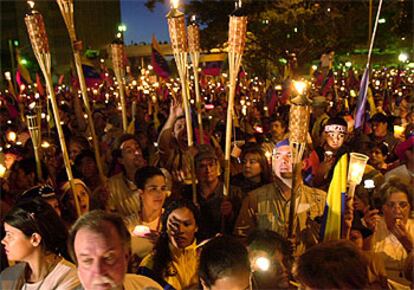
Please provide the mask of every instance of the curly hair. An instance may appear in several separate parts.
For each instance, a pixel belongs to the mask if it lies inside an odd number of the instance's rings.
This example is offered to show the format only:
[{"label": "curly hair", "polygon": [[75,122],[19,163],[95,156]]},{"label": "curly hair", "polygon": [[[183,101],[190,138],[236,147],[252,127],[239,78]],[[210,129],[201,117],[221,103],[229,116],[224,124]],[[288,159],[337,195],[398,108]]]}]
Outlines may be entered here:
[{"label": "curly hair", "polygon": [[398,192],[402,192],[402,193],[406,194],[411,209],[413,209],[413,192],[409,185],[396,176],[392,176],[388,181],[383,184],[379,190],[379,195],[381,198],[381,204],[384,205],[392,194]]}]

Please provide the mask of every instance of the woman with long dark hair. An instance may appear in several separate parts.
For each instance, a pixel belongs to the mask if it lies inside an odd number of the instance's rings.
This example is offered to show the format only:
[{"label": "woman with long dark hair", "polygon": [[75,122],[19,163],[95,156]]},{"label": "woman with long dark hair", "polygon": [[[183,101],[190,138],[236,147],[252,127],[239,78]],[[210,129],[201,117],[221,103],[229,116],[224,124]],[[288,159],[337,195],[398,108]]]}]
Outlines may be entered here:
[{"label": "woman with long dark hair", "polygon": [[139,273],[148,276],[156,281],[166,289],[186,289],[198,285],[198,276],[197,271],[198,259],[195,233],[198,231],[199,217],[198,210],[191,201],[185,199],[171,202],[167,207],[162,217],[162,232],[155,246],[153,253],[144,258],[140,266]]},{"label": "woman with long dark hair", "polygon": [[0,281],[1,289],[17,290],[24,289],[32,290],[35,289],[74,289],[79,286],[79,282],[75,266],[66,260],[67,256],[66,246],[67,232],[61,220],[52,207],[44,201],[39,198],[34,198],[36,199],[23,201],[17,204],[6,216],[4,220],[5,236],[1,242],[4,246],[8,260],[19,262],[13,266],[5,269],[0,275]]},{"label": "woman with long dark hair", "polygon": [[239,187],[245,196],[251,191],[255,189],[264,185],[272,182],[272,174],[271,167],[267,159],[263,150],[258,144],[254,146],[250,146],[244,149],[243,150],[240,157],[243,165],[242,168],[242,173],[235,175],[232,179],[232,185]]}]

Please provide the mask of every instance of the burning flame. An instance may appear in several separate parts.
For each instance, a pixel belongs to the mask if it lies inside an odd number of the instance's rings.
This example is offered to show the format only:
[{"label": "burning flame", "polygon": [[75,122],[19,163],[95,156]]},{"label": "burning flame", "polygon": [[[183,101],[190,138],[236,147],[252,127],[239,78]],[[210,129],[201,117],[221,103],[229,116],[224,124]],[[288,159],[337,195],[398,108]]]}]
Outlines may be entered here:
[{"label": "burning flame", "polygon": [[179,0],[171,0],[171,4],[173,9],[178,9],[179,4]]},{"label": "burning flame", "polygon": [[30,9],[33,9],[35,5],[35,2],[30,0],[31,1],[27,1],[28,6],[29,4]]}]

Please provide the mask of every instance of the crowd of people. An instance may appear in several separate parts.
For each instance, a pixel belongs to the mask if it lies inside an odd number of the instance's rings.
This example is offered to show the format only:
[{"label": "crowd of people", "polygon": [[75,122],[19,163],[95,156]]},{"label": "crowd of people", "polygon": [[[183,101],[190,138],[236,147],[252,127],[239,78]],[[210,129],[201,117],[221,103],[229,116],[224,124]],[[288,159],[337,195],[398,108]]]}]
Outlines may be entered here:
[{"label": "crowd of people", "polygon": [[[90,92],[96,136],[92,136],[75,86],[56,87],[60,116],[74,179],[68,180],[59,139],[45,100],[32,84],[20,92],[19,103],[12,105],[12,91],[1,92],[0,114],[1,210],[2,232],[0,289],[303,289],[412,289],[414,285],[414,219],[414,70],[384,68],[373,71],[363,127],[354,129],[359,83],[354,71],[322,72],[310,81],[308,93],[311,105],[310,125],[305,152],[299,170],[293,171],[292,147],[289,141],[289,115],[290,99],[295,93],[287,80],[283,86],[240,75],[237,85],[230,171],[230,189],[225,188],[223,174],[226,169],[224,154],[227,79],[225,75],[202,81],[203,107],[191,100],[192,121],[202,116],[203,136],[197,122],[193,121],[195,146],[189,147],[185,117],[176,80],[149,83],[148,70],[141,79],[128,76],[125,88],[130,125],[123,131],[116,83],[105,80]],[[356,187],[355,197],[344,202],[343,221],[344,234],[336,241],[324,241],[322,226],[326,217],[326,201],[336,165],[343,155],[356,152],[370,156],[361,184]],[[41,143],[38,164],[25,120],[26,114],[37,109],[41,120]],[[295,192],[296,213],[293,221],[289,219],[292,192]],[[101,156],[97,161],[91,137],[97,138]],[[293,235],[287,233],[293,224]]]}]

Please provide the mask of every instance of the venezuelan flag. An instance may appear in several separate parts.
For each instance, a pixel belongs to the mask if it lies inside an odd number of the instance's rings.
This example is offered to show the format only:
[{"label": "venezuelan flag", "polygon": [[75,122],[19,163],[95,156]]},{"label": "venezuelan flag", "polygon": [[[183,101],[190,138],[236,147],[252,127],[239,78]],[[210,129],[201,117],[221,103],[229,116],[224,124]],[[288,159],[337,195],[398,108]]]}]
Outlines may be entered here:
[{"label": "venezuelan flag", "polygon": [[347,181],[348,159],[348,155],[344,154],[337,163],[334,169],[333,177],[330,184],[328,192],[327,197],[323,220],[321,230],[322,240],[326,241],[331,240],[337,240],[341,238],[342,227],[343,221],[343,216],[345,208],[345,198]]}]

